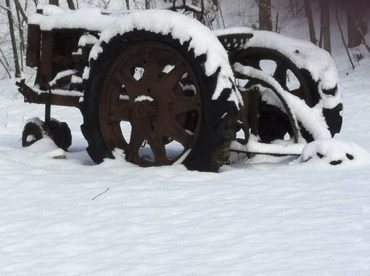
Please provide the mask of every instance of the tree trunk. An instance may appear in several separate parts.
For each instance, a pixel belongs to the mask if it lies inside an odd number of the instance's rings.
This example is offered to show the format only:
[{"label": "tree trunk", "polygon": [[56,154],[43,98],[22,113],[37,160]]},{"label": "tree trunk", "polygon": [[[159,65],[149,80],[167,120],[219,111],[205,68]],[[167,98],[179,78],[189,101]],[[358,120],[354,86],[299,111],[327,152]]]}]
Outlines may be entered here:
[{"label": "tree trunk", "polygon": [[12,46],[14,60],[15,70],[15,77],[17,77],[17,78],[21,76],[18,53],[17,48],[15,33],[14,28],[12,15],[10,3],[10,0],[5,0],[7,8],[8,8],[7,13],[9,24],[9,28]]},{"label": "tree trunk", "polygon": [[272,30],[271,8],[271,0],[259,0],[259,25],[261,30]]},{"label": "tree trunk", "polygon": [[348,41],[348,47],[350,48],[355,47],[360,45],[362,41],[361,35],[357,28],[357,23],[352,13],[347,11],[347,23]]},{"label": "tree trunk", "polygon": [[365,15],[366,11],[365,9],[366,5],[365,1],[358,0],[354,1],[350,5],[346,4],[344,6],[347,12],[347,19],[348,41],[348,47],[354,47],[359,46],[362,42],[362,36],[367,33],[367,24]]},{"label": "tree trunk", "polygon": [[341,36],[342,41],[344,46],[346,50],[347,55],[351,64],[352,68],[355,69],[355,66],[352,59],[345,41],[344,34],[341,25],[339,16],[338,5],[338,1],[335,6],[335,10],[336,20]]},{"label": "tree trunk", "polygon": [[69,9],[74,10],[77,8],[75,6],[73,0],[67,0],[67,4]]},{"label": "tree trunk", "polygon": [[9,68],[11,67],[4,54],[4,53],[0,47],[0,53],[2,56],[4,60],[6,66]]},{"label": "tree trunk", "polygon": [[0,47],[0,53],[2,56],[4,60],[4,62],[1,57],[0,55],[0,62],[7,73],[10,79],[12,76],[9,69],[10,67],[10,66],[2,50],[1,49]]},{"label": "tree trunk", "polygon": [[145,0],[145,9],[150,9],[150,0]]},{"label": "tree trunk", "polygon": [[311,5],[310,0],[305,0],[304,3],[305,11],[308,21],[308,25],[309,29],[310,39],[312,43],[317,44],[317,40],[316,36],[314,23],[313,19],[313,15]]},{"label": "tree trunk", "polygon": [[125,0],[126,4],[127,11],[128,10],[130,10],[130,5],[129,0]]},{"label": "tree trunk", "polygon": [[10,78],[11,78],[11,74],[9,70],[4,63],[0,57],[0,62],[3,67],[7,73],[9,77]]},{"label": "tree trunk", "polygon": [[331,52],[331,42],[330,23],[330,0],[321,0],[321,28],[323,43],[323,48],[329,52]]},{"label": "tree trunk", "polygon": [[18,23],[18,30],[20,41],[19,50],[20,48],[20,61],[21,71],[25,70],[24,69],[24,65],[23,62],[24,58],[25,46],[24,34],[22,26],[22,21],[21,19],[19,10],[16,7],[16,12]]},{"label": "tree trunk", "polygon": [[294,5],[293,0],[289,0],[290,7],[291,13],[293,16],[295,14],[294,7]]},{"label": "tree trunk", "polygon": [[17,11],[21,14],[23,19],[26,23],[28,22],[28,18],[26,14],[19,1],[20,0],[16,0],[14,1]]},{"label": "tree trunk", "polygon": [[60,6],[59,5],[59,0],[49,0],[49,4],[52,5]]}]

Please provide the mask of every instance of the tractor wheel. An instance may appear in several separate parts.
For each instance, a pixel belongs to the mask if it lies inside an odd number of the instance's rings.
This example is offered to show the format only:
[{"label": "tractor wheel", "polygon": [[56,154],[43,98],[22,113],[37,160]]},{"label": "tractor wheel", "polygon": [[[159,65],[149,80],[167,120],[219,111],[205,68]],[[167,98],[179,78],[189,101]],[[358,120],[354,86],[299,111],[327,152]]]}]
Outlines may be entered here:
[{"label": "tractor wheel", "polygon": [[66,122],[61,122],[55,119],[51,119],[48,123],[45,123],[45,127],[48,135],[55,143],[58,147],[66,151],[68,150],[72,143],[72,138],[71,131]]},{"label": "tractor wheel", "polygon": [[[238,62],[246,66],[250,66],[263,71],[273,76],[286,91],[304,100],[309,107],[313,107],[321,101],[318,85],[312,78],[309,72],[305,69],[298,68],[289,58],[275,50],[264,48],[253,47],[234,53],[230,58],[233,63]],[[268,143],[277,139],[283,139],[288,132],[292,136],[291,129],[287,115],[278,108],[263,101],[262,100],[259,109],[258,125],[256,134],[260,137],[261,142]],[[342,124],[342,117],[341,115],[342,107],[341,103],[332,109],[327,109],[321,108],[321,112],[325,120],[329,130],[332,136],[339,132]],[[308,132],[300,121],[300,133],[307,142],[314,140],[313,136]],[[258,85],[258,81],[252,80],[246,84],[242,84],[241,90],[245,90],[249,89],[253,86]],[[336,92],[337,87],[334,87],[335,91],[331,91],[330,93]]]},{"label": "tractor wheel", "polygon": [[235,105],[227,100],[232,90],[226,88],[217,100],[212,100],[212,96],[216,88],[218,71],[211,76],[207,76],[204,69],[205,55],[196,56],[189,48],[190,41],[182,43],[171,36],[144,31],[133,31],[114,37],[110,42],[101,44],[103,51],[96,60],[90,60],[90,74],[86,84],[85,97],[82,110],[85,123],[81,127],[88,144],[87,152],[95,162],[100,163],[105,157],[114,158],[112,153],[117,147],[123,150],[127,161],[146,167],[151,166],[169,165],[180,161],[189,169],[203,171],[216,171],[227,160],[231,141],[235,139],[236,118],[237,112]]},{"label": "tractor wheel", "polygon": [[44,136],[45,131],[44,130],[42,121],[37,119],[37,122],[34,118],[34,121],[27,122],[23,129],[22,136],[22,145],[23,147],[27,147],[42,139]]}]

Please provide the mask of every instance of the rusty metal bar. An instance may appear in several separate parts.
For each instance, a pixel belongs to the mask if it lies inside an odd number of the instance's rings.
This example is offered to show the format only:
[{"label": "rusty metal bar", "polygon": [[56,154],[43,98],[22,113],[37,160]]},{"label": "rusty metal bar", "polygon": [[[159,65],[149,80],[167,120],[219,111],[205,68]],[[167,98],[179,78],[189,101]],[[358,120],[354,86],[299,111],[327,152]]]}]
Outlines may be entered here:
[{"label": "rusty metal bar", "polygon": [[51,93],[51,89],[49,89],[49,92],[48,90],[45,106],[45,123],[49,123],[51,118],[51,98],[52,94]]},{"label": "rusty metal bar", "polygon": [[26,61],[26,65],[31,67],[35,67],[39,66],[40,58],[40,49],[41,33],[39,25],[28,24],[28,28],[27,49]]},{"label": "rusty metal bar", "polygon": [[80,96],[57,95],[55,94],[44,92],[46,93],[39,93],[35,91],[27,85],[25,84],[24,80],[20,81],[15,84],[19,87],[19,91],[24,97],[24,101],[30,103],[42,104],[46,104],[50,101],[50,105],[54,105],[65,106],[75,107],[79,108],[79,100]]},{"label": "rusty metal bar", "polygon": [[48,83],[52,78],[52,69],[53,47],[53,33],[50,31],[43,31],[41,35],[41,53],[39,70],[38,70],[40,74],[40,81],[39,85],[41,90],[47,90],[49,87]]}]

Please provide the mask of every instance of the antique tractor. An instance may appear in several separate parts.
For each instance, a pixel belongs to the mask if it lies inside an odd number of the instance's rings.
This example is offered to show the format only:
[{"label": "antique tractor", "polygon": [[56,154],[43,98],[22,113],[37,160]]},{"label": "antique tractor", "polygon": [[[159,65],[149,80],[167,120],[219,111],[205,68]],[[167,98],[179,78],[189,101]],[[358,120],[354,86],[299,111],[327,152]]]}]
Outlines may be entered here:
[{"label": "antique tractor", "polygon": [[189,170],[216,171],[228,160],[230,151],[275,153],[292,153],[284,146],[300,142],[308,142],[322,138],[330,138],[340,131],[342,120],[341,96],[337,88],[337,73],[330,55],[313,44],[285,37],[275,33],[242,28],[212,31],[193,18],[169,10],[151,10],[126,13],[103,13],[98,9],[65,10],[52,6],[46,6],[29,19],[27,65],[38,69],[34,85],[26,84],[24,80],[17,83],[27,103],[45,104],[45,122],[39,119],[29,121],[23,130],[22,143],[26,147],[48,134],[60,148],[67,150],[71,143],[71,133],[67,124],[51,118],[50,105],[59,105],[79,108],[83,117],[82,132],[88,143],[87,151],[96,164],[122,153],[128,161],[141,166],[156,166],[183,163]]}]

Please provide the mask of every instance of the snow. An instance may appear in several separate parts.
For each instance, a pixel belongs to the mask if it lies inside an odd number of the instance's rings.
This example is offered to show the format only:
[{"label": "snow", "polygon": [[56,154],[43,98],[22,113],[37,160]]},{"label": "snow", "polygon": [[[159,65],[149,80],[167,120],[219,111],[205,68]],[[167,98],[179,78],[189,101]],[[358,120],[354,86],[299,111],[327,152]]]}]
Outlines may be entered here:
[{"label": "snow", "polygon": [[296,155],[300,156],[305,146],[305,144],[301,143],[292,143],[292,141],[274,141],[274,143],[268,144],[258,142],[258,138],[251,135],[250,139],[249,139],[247,144],[245,150],[252,153],[271,154],[279,154]]},{"label": "snow", "polygon": [[30,118],[26,120],[26,124],[29,123],[33,123],[41,127],[43,125],[43,121],[39,118],[37,117],[33,117],[35,118]]},{"label": "snow", "polygon": [[[217,275],[370,275],[370,172],[367,154],[370,150],[370,126],[368,122],[370,115],[370,58],[366,56],[354,71],[350,71],[345,56],[341,54],[337,59],[345,112],[342,132],[333,140],[325,140],[309,144],[304,150],[304,154],[311,153],[314,158],[302,163],[294,157],[275,157],[259,155],[232,165],[224,165],[219,174],[188,171],[181,165],[155,168],[140,168],[125,161],[120,152],[115,152],[116,158],[95,166],[85,152],[86,143],[80,131],[81,117],[77,109],[52,106],[52,115],[62,121],[67,121],[72,131],[73,143],[69,152],[62,153],[49,139],[44,139],[27,148],[22,148],[20,139],[23,126],[30,117],[43,117],[44,106],[25,104],[14,83],[0,80],[0,275],[8,276],[43,275],[63,276],[68,275]],[[351,153],[356,159],[334,166],[327,164],[332,159],[347,158],[344,153]],[[315,153],[329,150],[330,159],[316,158]],[[67,159],[54,159],[63,153]]]},{"label": "snow", "polygon": [[[295,124],[295,127],[298,128],[297,120],[301,122],[303,125],[315,139],[327,139],[331,137],[330,131],[329,131],[324,118],[322,114],[318,112],[317,108],[311,108],[305,104],[303,100],[298,97],[291,94],[284,90],[278,82],[274,78],[267,74],[264,74],[262,71],[249,66],[244,66],[239,63],[234,64],[235,71],[247,76],[261,80],[266,83],[270,85],[276,89],[276,96],[284,100],[287,104],[288,110],[284,109],[285,112],[289,112]],[[272,91],[268,89],[268,92]]]},{"label": "snow", "polygon": [[217,36],[231,35],[234,34],[241,34],[245,33],[254,34],[255,30],[251,29],[253,28],[245,27],[231,27],[233,28],[220,29],[214,30],[214,34]]},{"label": "snow", "polygon": [[332,89],[338,84],[338,77],[336,67],[333,60],[328,52],[307,41],[300,40],[282,35],[277,33],[266,31],[253,31],[253,37],[248,42],[248,47],[262,47],[276,50],[288,57],[300,68],[307,69],[311,74],[314,80],[318,82],[319,80],[322,89]]},{"label": "snow", "polygon": [[343,164],[349,165],[353,166],[354,164],[363,163],[370,165],[370,156],[368,152],[361,147],[353,143],[341,141],[341,140],[328,139],[326,140],[322,140],[314,141],[306,145],[302,153],[300,160],[304,162],[310,162],[314,160],[317,162],[317,160],[324,164],[338,165]]},{"label": "snow", "polygon": [[[234,102],[237,108],[242,104],[241,96],[238,91],[234,90],[232,80],[234,76],[230,67],[227,54],[221,43],[217,39],[209,29],[199,22],[187,16],[164,10],[147,10],[145,11],[133,13],[129,16],[120,18],[116,21],[108,28],[103,31],[100,36],[99,42],[95,44],[90,53],[89,59],[97,59],[102,52],[101,44],[109,42],[114,37],[119,34],[123,34],[135,30],[144,30],[165,35],[171,34],[174,39],[178,39],[182,43],[189,41],[189,50],[193,49],[195,56],[206,55],[205,72],[207,76],[211,76],[219,70],[216,88],[212,96],[213,100],[218,99],[224,89],[231,89],[232,91],[228,101]],[[187,26],[186,30],[183,26]]]},{"label": "snow", "polygon": [[154,100],[152,97],[144,95],[143,95],[136,97],[134,101],[135,102],[140,102],[144,101],[153,102]]},{"label": "snow", "polygon": [[48,159],[65,159],[65,151],[57,147],[53,140],[48,137],[46,137],[42,139],[38,141],[37,141],[30,146],[26,148],[25,147],[26,152],[31,158],[35,160],[35,161],[40,160],[43,162]]},{"label": "snow", "polygon": [[78,42],[78,46],[80,47],[84,47],[89,44],[93,45],[94,44],[99,40],[94,36],[89,34],[85,34],[81,36]]},{"label": "snow", "polygon": [[[63,29],[74,28],[78,27],[92,31],[101,31],[105,29],[111,25],[118,18],[110,16],[103,15],[99,9],[89,8],[79,9],[75,11],[68,10],[64,10],[54,6],[46,5],[42,7],[44,14],[33,14],[29,19],[29,24],[39,25],[41,30],[46,31],[56,29]],[[49,11],[50,7],[59,11],[60,12],[50,13]]]},{"label": "snow", "polygon": [[[136,11],[124,16],[113,16],[103,15],[99,9],[90,9],[86,8],[73,11],[66,10],[63,14],[42,15],[38,14],[33,15],[29,20],[30,24],[39,25],[41,30],[46,30],[72,28],[80,28],[90,30],[102,31],[101,32],[99,41],[95,44],[90,53],[89,59],[97,59],[103,50],[100,44],[109,42],[114,36],[136,30],[144,30],[165,35],[171,34],[172,37],[179,40],[181,44],[189,41],[189,50],[193,50],[196,57],[206,54],[205,70],[206,76],[211,76],[219,70],[216,88],[212,96],[214,100],[218,99],[224,89],[231,89],[232,92],[228,100],[235,103],[237,108],[242,105],[242,98],[238,91],[235,91],[232,81],[233,75],[226,52],[222,45],[210,30],[198,21],[190,17],[166,10],[154,10]],[[89,71],[85,70],[83,74],[83,78],[87,79],[89,75]]]},{"label": "snow", "polygon": [[[102,165],[94,165],[85,152],[86,143],[80,131],[81,117],[76,108],[52,107],[52,115],[69,123],[73,136],[73,144],[65,159],[53,159],[55,147],[46,140],[27,149],[21,148],[20,137],[25,118],[43,115],[43,106],[25,104],[13,85],[3,80],[0,84],[0,202],[0,256],[0,275],[9,275],[223,275],[370,275],[370,204],[369,165],[365,162],[332,166],[315,159],[305,163],[293,162],[295,158],[270,157],[262,155],[223,168],[219,174],[188,171],[181,165],[156,168],[140,168],[125,161],[118,152],[116,160],[106,160]],[[369,152],[370,146],[368,118],[370,114],[370,79],[365,77],[370,69],[370,62],[342,78],[343,99],[346,110],[344,128],[338,139],[355,142]]]},{"label": "snow", "polygon": [[[227,50],[232,49],[243,49],[247,48],[249,38],[252,37],[254,31],[250,28],[244,27],[236,27],[234,28],[223,29],[215,30],[213,31],[216,36],[221,40],[223,40],[223,44]],[[237,39],[238,38],[231,36],[234,35],[239,35],[241,34],[246,35],[245,37]]]},{"label": "snow", "polygon": [[[83,92],[75,90],[71,90],[57,89],[51,89],[51,94],[65,96],[79,97],[83,97]],[[32,89],[38,94],[44,94],[49,93],[48,91],[40,90],[37,86],[33,86]]]},{"label": "snow", "polygon": [[77,70],[73,70],[69,69],[70,70],[65,70],[58,73],[56,75],[49,83],[49,84],[50,87],[54,87],[57,83],[57,81],[66,77],[71,76],[77,73],[78,72]]}]

